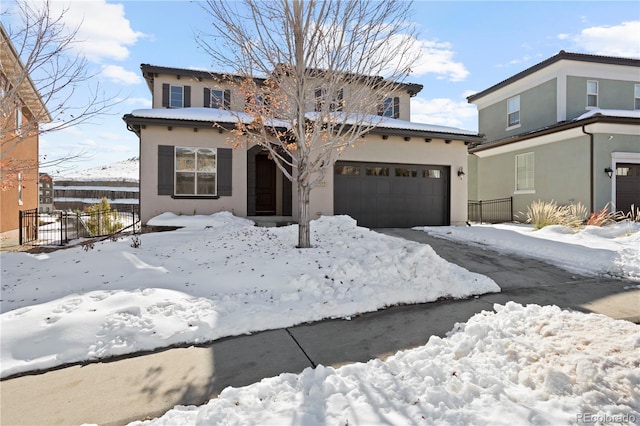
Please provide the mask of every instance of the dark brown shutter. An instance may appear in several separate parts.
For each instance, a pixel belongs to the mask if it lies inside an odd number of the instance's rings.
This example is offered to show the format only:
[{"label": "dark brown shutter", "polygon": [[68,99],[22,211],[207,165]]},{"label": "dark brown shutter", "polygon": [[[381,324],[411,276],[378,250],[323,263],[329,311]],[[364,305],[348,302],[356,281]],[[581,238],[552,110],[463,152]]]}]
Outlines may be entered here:
[{"label": "dark brown shutter", "polygon": [[315,111],[319,112],[320,111],[322,110],[322,100],[323,102],[322,96],[323,92],[321,88],[316,88],[315,91],[315,103],[316,103],[315,107]]},{"label": "dark brown shutter", "polygon": [[217,148],[217,179],[218,181],[217,196],[232,196],[232,149],[228,148]]},{"label": "dark brown shutter", "polygon": [[209,108],[211,107],[211,93],[209,88],[204,88],[203,102],[203,106]]},{"label": "dark brown shutter", "polygon": [[230,110],[230,101],[231,103],[230,96],[230,90],[228,89],[226,90],[224,90],[224,109],[226,110]]},{"label": "dark brown shutter", "polygon": [[393,100],[393,118],[399,118],[400,114],[399,107],[399,97],[394,97]]},{"label": "dark brown shutter", "polygon": [[174,146],[158,145],[158,174],[157,191],[158,195],[173,195],[174,191]]},{"label": "dark brown shutter", "polygon": [[162,85],[162,107],[169,107],[170,105],[170,100],[169,102],[170,96],[170,85],[165,83],[163,84]]},{"label": "dark brown shutter", "polygon": [[191,107],[191,86],[189,86],[185,85],[183,88],[184,96],[184,107]]},{"label": "dark brown shutter", "polygon": [[338,92],[338,96],[337,111],[342,111],[343,109],[344,103],[343,94],[343,90],[341,87]]}]

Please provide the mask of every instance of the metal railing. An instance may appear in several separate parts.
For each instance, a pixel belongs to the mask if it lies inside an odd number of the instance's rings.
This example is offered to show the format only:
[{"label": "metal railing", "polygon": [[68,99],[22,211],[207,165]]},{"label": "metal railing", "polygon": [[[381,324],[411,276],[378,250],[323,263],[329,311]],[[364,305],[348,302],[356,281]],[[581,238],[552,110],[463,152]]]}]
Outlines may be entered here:
[{"label": "metal railing", "polygon": [[470,222],[489,223],[513,222],[513,197],[508,198],[480,201],[468,200],[468,219]]},{"label": "metal railing", "polygon": [[111,235],[125,231],[138,232],[140,225],[139,206],[133,205],[129,210],[102,210],[87,212],[68,212],[38,213],[37,209],[26,210],[19,212],[20,225],[19,230],[19,245],[31,244],[35,246],[64,245],[73,240],[83,238],[91,238]]}]

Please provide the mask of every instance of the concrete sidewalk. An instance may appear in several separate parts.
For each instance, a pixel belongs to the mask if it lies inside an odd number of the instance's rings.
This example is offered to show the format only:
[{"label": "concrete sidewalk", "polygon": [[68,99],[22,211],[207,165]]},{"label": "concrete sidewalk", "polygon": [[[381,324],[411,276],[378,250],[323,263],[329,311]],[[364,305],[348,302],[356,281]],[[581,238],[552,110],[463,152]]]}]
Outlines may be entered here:
[{"label": "concrete sidewalk", "polygon": [[500,254],[481,247],[472,247],[431,237],[427,233],[405,229],[387,229],[380,232],[429,244],[444,258],[470,270],[490,276],[502,287],[502,293],[486,295],[473,299],[393,307],[385,310],[361,315],[351,320],[331,320],[220,340],[203,347],[176,348],[104,362],[73,366],[35,375],[28,375],[0,382],[1,402],[0,424],[4,425],[65,424],[97,423],[102,424],[124,424],[130,421],[159,416],[175,405],[199,405],[214,397],[227,386],[242,386],[285,372],[297,373],[308,367],[320,364],[337,366],[354,362],[365,362],[373,358],[383,358],[400,350],[423,345],[431,335],[444,336],[458,322],[463,322],[481,310],[492,310],[493,304],[512,300],[521,303],[552,304],[571,309],[605,314],[615,318],[640,322],[640,293],[635,282],[575,275],[539,261]]}]

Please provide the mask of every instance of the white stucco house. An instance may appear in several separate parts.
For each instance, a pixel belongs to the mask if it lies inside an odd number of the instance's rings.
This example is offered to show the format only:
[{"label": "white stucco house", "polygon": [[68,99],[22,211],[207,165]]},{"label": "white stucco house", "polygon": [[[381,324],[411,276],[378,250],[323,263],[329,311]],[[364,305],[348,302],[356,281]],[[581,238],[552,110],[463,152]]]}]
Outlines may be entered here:
[{"label": "white stucco house", "polygon": [[[274,216],[297,218],[296,192],[262,147],[248,143],[231,148],[230,133],[244,108],[245,96],[234,85],[224,83],[220,73],[142,64],[141,70],[152,94],[152,108],[135,110],[123,117],[127,127],[140,138],[140,210],[143,223],[164,211],[179,214],[209,214],[220,211],[229,211],[243,217]],[[332,173],[328,173],[322,183],[311,191],[310,210],[312,220],[322,215],[347,214],[356,219],[360,225],[370,227],[408,227],[412,226],[462,224],[467,220],[467,145],[482,142],[476,131],[410,122],[410,99],[422,90],[422,85],[402,84],[396,95],[382,101],[386,108],[378,108],[382,117],[377,125],[356,145],[342,151]],[[344,91],[344,103],[349,103],[349,88]]]}]

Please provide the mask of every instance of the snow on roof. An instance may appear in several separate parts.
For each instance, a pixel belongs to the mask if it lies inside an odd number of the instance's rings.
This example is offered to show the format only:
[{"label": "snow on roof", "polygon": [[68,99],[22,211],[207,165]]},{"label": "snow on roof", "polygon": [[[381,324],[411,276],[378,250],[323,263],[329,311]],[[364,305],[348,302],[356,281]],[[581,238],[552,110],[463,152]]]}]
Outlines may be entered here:
[{"label": "snow on roof", "polygon": [[[251,115],[241,112],[209,108],[166,108],[140,109],[132,111],[131,115],[140,118],[149,118],[226,123],[234,123],[238,122],[247,123],[251,122]],[[364,122],[378,128],[426,132],[455,134],[471,136],[477,136],[477,132],[452,127],[414,122],[375,115],[365,115]],[[345,113],[332,113],[339,120],[345,119],[348,125],[364,118],[362,116],[351,115],[354,118],[338,116]],[[273,120],[274,126],[287,128],[291,125],[284,120]],[[308,119],[313,120],[318,117],[319,113],[310,112],[306,114]]]},{"label": "snow on roof", "polygon": [[622,110],[606,109],[594,108],[578,117],[573,121],[576,121],[589,118],[597,115],[613,117],[638,118],[640,118],[640,110]]}]

